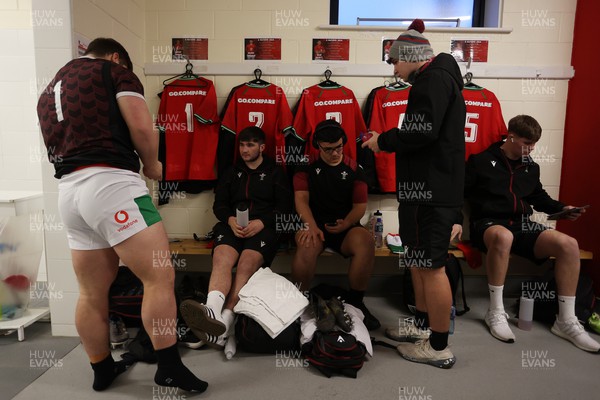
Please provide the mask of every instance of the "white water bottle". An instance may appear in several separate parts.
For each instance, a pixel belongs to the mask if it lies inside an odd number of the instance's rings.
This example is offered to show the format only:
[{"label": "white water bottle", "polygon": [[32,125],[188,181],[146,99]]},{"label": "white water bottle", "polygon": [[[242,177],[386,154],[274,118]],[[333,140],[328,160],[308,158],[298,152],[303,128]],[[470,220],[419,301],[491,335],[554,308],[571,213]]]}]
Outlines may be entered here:
[{"label": "white water bottle", "polygon": [[241,203],[236,210],[236,221],[239,226],[244,227],[248,226],[249,222],[248,209],[247,205],[245,203]]},{"label": "white water bottle", "polygon": [[533,323],[532,324],[533,317],[534,303],[534,299],[527,298],[522,296],[520,299],[519,308],[519,312],[518,327],[523,330],[531,330]]},{"label": "white water bottle", "polygon": [[227,360],[231,360],[236,353],[237,347],[237,345],[234,331],[232,332],[228,338],[224,349],[225,355]]}]

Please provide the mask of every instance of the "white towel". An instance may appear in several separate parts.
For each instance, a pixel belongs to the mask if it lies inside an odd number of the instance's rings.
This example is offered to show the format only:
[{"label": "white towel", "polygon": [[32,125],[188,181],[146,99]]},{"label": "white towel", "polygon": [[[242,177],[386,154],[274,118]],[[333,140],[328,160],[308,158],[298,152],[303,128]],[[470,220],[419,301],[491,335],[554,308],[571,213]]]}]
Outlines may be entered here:
[{"label": "white towel", "polygon": [[309,303],[305,296],[301,293],[293,283],[281,276],[273,272],[268,268],[261,268],[253,275],[239,293],[240,300],[234,308],[234,312],[247,315],[256,320],[273,339],[297,319]]}]

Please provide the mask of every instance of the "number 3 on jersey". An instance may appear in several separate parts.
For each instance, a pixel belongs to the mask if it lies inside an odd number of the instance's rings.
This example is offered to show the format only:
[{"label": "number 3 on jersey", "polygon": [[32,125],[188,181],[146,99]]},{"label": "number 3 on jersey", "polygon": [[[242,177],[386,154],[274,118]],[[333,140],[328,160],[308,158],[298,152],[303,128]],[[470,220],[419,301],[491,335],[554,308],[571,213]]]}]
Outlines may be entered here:
[{"label": "number 3 on jersey", "polygon": [[466,113],[465,132],[464,130],[465,136],[465,142],[472,143],[476,142],[478,126],[475,120],[479,119],[479,113]]}]

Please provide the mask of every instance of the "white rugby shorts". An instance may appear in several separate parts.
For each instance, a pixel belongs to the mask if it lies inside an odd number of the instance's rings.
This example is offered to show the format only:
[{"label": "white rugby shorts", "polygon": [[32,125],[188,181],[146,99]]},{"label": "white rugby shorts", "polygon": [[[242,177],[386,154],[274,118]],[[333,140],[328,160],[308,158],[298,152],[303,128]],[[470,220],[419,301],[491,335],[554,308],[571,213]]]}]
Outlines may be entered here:
[{"label": "white rugby shorts", "polygon": [[67,235],[70,248],[76,250],[93,250],[113,247],[157,222],[161,221],[161,217],[153,203],[145,183],[137,173],[121,169],[106,167],[89,167],[63,176],[60,180],[58,201],[59,211],[63,222],[67,228]]}]

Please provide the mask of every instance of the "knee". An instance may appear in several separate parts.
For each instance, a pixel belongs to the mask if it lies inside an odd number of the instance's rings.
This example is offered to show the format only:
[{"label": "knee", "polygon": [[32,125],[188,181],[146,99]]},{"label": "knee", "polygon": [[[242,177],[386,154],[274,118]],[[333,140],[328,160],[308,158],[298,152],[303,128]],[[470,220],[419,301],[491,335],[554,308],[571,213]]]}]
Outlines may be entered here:
[{"label": "knee", "polygon": [[579,253],[579,248],[578,241],[574,238],[567,235],[563,235],[560,239],[558,245],[559,252],[566,256],[575,258],[579,258],[580,254]]},{"label": "knee", "polygon": [[373,236],[365,229],[354,229],[352,233],[352,237],[348,237],[349,241],[348,246],[351,254],[370,257],[374,257],[375,248],[375,244]]},{"label": "knee", "polygon": [[244,258],[240,258],[238,262],[236,271],[236,275],[239,274],[250,275],[257,271],[258,269],[263,263],[262,259],[260,260],[249,260]]},{"label": "knee", "polygon": [[484,237],[485,243],[488,251],[505,254],[509,254],[513,241],[513,234],[508,230],[504,228],[499,228],[486,233]]}]

